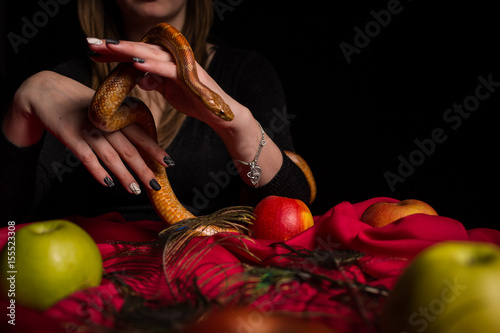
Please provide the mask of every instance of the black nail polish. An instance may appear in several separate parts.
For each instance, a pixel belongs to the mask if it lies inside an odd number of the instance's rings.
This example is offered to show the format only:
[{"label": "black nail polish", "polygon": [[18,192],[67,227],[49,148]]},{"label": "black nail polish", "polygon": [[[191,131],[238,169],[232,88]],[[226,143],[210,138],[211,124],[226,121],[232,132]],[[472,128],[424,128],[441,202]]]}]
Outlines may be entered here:
[{"label": "black nail polish", "polygon": [[151,179],[149,183],[150,187],[156,191],[159,191],[161,188],[160,184],[154,179]]},{"label": "black nail polish", "polygon": [[105,39],[107,45],[108,44],[119,44],[120,42],[119,40],[111,39]]},{"label": "black nail polish", "polygon": [[167,165],[167,166],[171,167],[175,166],[175,163],[171,157],[167,155],[167,156],[164,157],[163,160]]},{"label": "black nail polish", "polygon": [[104,179],[104,183],[105,182],[107,186],[111,188],[115,186],[115,184],[111,178],[107,177],[105,177]]},{"label": "black nail polish", "polygon": [[87,54],[88,57],[96,57],[101,55],[100,53],[96,52],[91,50],[91,52],[90,50]]},{"label": "black nail polish", "polygon": [[145,63],[145,59],[144,59],[137,57],[133,57],[132,60],[137,63]]}]

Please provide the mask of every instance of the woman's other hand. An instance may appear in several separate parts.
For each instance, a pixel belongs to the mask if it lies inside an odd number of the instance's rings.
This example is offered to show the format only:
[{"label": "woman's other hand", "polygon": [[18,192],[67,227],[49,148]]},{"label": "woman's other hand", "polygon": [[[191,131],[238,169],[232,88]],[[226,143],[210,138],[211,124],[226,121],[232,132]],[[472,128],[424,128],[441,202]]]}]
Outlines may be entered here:
[{"label": "woman's other hand", "polygon": [[131,173],[127,169],[124,163],[128,164],[146,187],[152,188],[151,183],[154,178],[154,174],[146,165],[136,147],[140,147],[160,163],[166,167],[166,152],[137,125],[131,125],[119,131],[111,133],[105,133],[93,126],[88,119],[87,110],[95,91],[74,80],[50,71],[44,71],[34,75],[25,81],[17,91],[7,113],[3,123],[3,128],[6,138],[14,144],[20,147],[33,145],[41,139],[45,130],[50,132],[71,150],[98,182],[105,186],[113,186],[115,182],[112,177],[100,163],[99,159],[104,163],[123,186],[131,193],[140,194],[140,189]]}]

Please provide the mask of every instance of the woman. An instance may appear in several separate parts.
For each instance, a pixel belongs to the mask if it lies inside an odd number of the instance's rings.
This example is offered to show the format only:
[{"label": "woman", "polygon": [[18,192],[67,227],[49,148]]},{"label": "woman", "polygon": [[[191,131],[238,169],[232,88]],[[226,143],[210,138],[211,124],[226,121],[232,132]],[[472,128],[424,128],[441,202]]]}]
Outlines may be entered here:
[{"label": "woman", "polygon": [[[255,53],[237,50],[208,43],[207,38],[213,16],[211,0],[159,0],[155,1],[123,0],[109,1],[79,1],[79,18],[91,49],[90,58],[75,59],[50,71],[41,72],[27,79],[17,91],[3,121],[3,133],[0,152],[4,156],[1,175],[4,186],[0,200],[0,210],[5,220],[40,219],[53,218],[71,214],[94,215],[116,210],[129,219],[157,219],[147,197],[141,188],[157,189],[158,183],[135,147],[145,149],[153,158],[166,167],[173,188],[180,201],[196,215],[239,203],[241,192],[254,203],[261,198],[271,194],[296,197],[307,201],[310,191],[303,173],[283,154],[283,150],[293,150],[285,115],[286,109],[282,90],[274,72],[267,62]],[[159,134],[159,144],[154,143],[138,126],[133,125],[113,133],[102,133],[88,121],[86,111],[96,88],[116,62],[133,62],[135,67],[148,73],[131,92],[150,106]],[[138,41],[150,28],[161,22],[170,23],[183,32],[193,48],[198,64],[198,74],[204,84],[219,94],[232,109],[235,119],[229,123],[216,117],[179,83],[175,63],[171,55],[160,47],[126,40]],[[248,176],[249,168],[246,162],[254,160],[262,138],[261,126],[268,131],[258,161],[262,173],[258,183],[253,184]]]}]

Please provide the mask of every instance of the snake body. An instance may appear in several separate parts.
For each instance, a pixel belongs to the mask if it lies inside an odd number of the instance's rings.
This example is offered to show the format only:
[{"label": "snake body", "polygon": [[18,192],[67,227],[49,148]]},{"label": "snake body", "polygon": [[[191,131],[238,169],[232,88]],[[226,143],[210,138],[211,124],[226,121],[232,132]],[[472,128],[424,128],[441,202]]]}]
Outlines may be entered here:
[{"label": "snake body", "polygon": [[[116,131],[133,123],[137,123],[152,139],[157,140],[157,133],[153,117],[147,106],[140,99],[130,98],[126,99],[128,94],[135,85],[137,81],[144,73],[133,67],[132,63],[119,63],[107,77],[96,91],[88,111],[89,118],[96,127],[106,132]],[[177,74],[182,83],[195,94],[210,111],[222,119],[229,121],[234,118],[232,111],[219,95],[202,84],[198,78],[195,59],[191,48],[188,42],[176,28],[169,24],[161,23],[148,32],[141,42],[159,45],[168,50],[173,56],[177,66]],[[195,218],[179,201],[175,195],[168,180],[165,168],[145,153],[140,151],[141,155],[148,166],[154,173],[157,180],[161,187],[159,191],[147,188],[147,193],[151,202],[157,213],[165,223],[170,225],[180,221]],[[315,191],[314,179],[306,163],[305,169],[299,165],[310,182],[312,178],[311,199]],[[286,152],[291,157],[302,159],[297,154]]]}]

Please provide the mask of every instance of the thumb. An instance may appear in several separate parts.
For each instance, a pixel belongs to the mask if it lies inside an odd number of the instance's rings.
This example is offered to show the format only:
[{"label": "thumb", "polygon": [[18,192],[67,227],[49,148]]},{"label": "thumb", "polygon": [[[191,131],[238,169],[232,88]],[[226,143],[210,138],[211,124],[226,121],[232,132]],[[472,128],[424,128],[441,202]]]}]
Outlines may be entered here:
[{"label": "thumb", "polygon": [[166,80],[158,75],[149,73],[144,76],[139,78],[137,83],[140,88],[147,91],[155,90],[161,92],[164,86],[164,80]]}]

